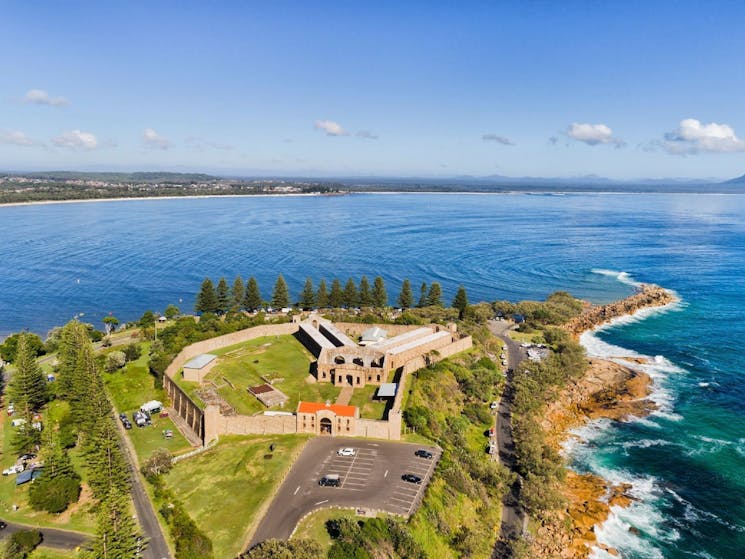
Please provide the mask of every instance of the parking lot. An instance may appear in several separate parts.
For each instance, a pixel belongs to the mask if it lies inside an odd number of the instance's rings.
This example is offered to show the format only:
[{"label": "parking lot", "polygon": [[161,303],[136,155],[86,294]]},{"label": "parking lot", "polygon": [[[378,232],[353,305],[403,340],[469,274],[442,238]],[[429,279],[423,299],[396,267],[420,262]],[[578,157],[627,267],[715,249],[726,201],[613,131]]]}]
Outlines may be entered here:
[{"label": "parking lot", "polygon": [[[379,510],[406,516],[415,512],[441,453],[438,448],[404,443],[358,439],[321,437],[311,440],[291,469],[261,522],[252,540],[252,545],[271,538],[287,539],[303,516],[316,509],[336,506],[340,507]],[[323,476],[339,476],[340,487],[320,486],[318,482]],[[402,479],[403,474],[414,474],[422,479],[420,484],[408,482]],[[346,447],[354,448],[354,456],[339,456],[336,451]],[[415,451],[425,449],[433,453],[433,458],[429,459],[416,456]]]}]

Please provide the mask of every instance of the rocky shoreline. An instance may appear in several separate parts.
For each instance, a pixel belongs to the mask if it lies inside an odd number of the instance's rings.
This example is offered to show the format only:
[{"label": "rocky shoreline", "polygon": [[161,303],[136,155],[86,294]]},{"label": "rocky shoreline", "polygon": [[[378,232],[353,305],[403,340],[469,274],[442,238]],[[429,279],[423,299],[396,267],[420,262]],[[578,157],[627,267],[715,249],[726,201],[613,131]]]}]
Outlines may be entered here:
[{"label": "rocky shoreline", "polygon": [[[652,379],[636,367],[645,363],[645,359],[620,357],[612,361],[590,358],[586,375],[565,387],[554,402],[546,409],[541,426],[545,433],[547,444],[558,450],[571,435],[569,431],[591,420],[600,418],[623,420],[631,416],[644,417],[657,408],[650,399]],[[550,515],[538,526],[532,545],[531,556],[543,558],[588,558],[593,547],[600,547],[612,555],[618,555],[617,550],[598,544],[594,528],[607,520],[613,506],[629,506],[634,499],[628,494],[631,487],[625,484],[615,486],[594,474],[579,474],[567,469],[567,476],[561,489],[567,504],[566,508]],[[580,315],[564,326],[574,337],[621,316],[632,314],[644,308],[659,307],[675,302],[676,298],[672,293],[658,286],[645,284],[633,295],[620,301],[600,306],[590,306]]]}]

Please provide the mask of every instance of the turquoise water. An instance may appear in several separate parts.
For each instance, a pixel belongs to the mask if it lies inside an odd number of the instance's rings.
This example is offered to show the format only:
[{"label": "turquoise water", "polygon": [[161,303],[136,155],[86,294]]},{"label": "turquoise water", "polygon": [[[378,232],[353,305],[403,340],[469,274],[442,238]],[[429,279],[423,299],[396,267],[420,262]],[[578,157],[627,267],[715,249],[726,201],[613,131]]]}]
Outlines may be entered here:
[{"label": "turquoise water", "polygon": [[585,338],[589,351],[602,355],[640,354],[654,358],[647,368],[655,379],[659,410],[646,419],[613,425],[601,422],[580,430],[583,442],[570,445],[569,458],[577,469],[594,471],[616,481],[630,481],[639,500],[629,509],[618,511],[599,531],[600,540],[618,548],[625,557],[742,557],[745,546],[745,390],[742,381],[745,359],[740,345],[745,338],[745,196],[729,195],[405,195],[128,201],[0,208],[0,336],[27,327],[41,334],[76,315],[96,324],[110,311],[123,320],[135,319],[147,309],[162,310],[172,302],[189,311],[203,276],[256,276],[266,298],[279,271],[284,274],[293,293],[299,293],[306,275],[314,279],[382,274],[393,300],[404,276],[414,283],[440,281],[449,300],[464,283],[472,300],[541,298],[559,288],[595,302],[605,302],[630,294],[634,280],[654,282],[677,291],[682,303],[666,311],[618,324]]}]

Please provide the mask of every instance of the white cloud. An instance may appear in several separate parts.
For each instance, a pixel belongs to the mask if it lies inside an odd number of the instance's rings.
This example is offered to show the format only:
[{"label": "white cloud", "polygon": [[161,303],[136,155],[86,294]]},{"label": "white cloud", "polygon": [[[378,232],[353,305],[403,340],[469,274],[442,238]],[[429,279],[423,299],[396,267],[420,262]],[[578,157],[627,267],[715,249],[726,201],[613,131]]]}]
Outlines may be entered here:
[{"label": "white cloud", "polygon": [[98,145],[98,141],[95,135],[91,133],[77,130],[74,130],[65,132],[59,136],[52,139],[52,142],[57,146],[72,149],[94,150]]},{"label": "white cloud", "polygon": [[21,146],[31,146],[36,143],[24,133],[20,131],[4,131],[0,133],[0,143],[5,144],[9,144]]},{"label": "white cloud", "polygon": [[25,103],[41,105],[60,106],[65,106],[69,104],[69,101],[63,97],[51,97],[46,91],[38,89],[31,89],[26,94],[24,98]]},{"label": "white cloud", "polygon": [[599,145],[614,145],[619,148],[625,144],[620,138],[613,137],[612,129],[604,124],[573,123],[567,128],[566,135],[573,139],[587,144],[592,146]]},{"label": "white cloud", "polygon": [[515,144],[513,141],[506,137],[495,134],[490,133],[482,135],[482,140],[485,142],[493,142],[509,146],[514,146]]},{"label": "white cloud", "polygon": [[689,118],[681,121],[678,129],[665,135],[665,140],[662,145],[670,153],[682,155],[701,153],[728,153],[745,151],[745,140],[737,137],[733,128],[726,124],[711,123],[705,124],[696,119]]},{"label": "white cloud", "polygon": [[316,120],[314,124],[314,128],[320,130],[324,131],[328,136],[344,136],[348,135],[348,132],[344,130],[342,126],[335,121],[327,120]]},{"label": "white cloud", "polygon": [[356,133],[357,137],[365,139],[369,139],[373,140],[378,139],[378,136],[372,132],[368,130],[361,130]]},{"label": "white cloud", "polygon": [[142,137],[143,141],[148,147],[166,150],[170,147],[170,143],[168,139],[158,134],[154,129],[150,128],[146,128],[143,132],[143,136]]}]

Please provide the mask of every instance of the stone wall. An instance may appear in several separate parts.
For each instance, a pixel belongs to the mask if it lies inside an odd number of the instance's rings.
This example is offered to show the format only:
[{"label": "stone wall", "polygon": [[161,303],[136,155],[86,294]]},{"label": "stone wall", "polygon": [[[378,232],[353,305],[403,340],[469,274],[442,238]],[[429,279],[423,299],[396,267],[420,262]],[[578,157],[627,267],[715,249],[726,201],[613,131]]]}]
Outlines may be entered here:
[{"label": "stone wall", "polygon": [[172,404],[172,408],[178,415],[182,419],[176,423],[183,429],[191,429],[191,437],[187,435],[187,439],[191,440],[198,439],[204,442],[204,425],[202,409],[168,376],[164,376],[163,382],[164,388]]}]

